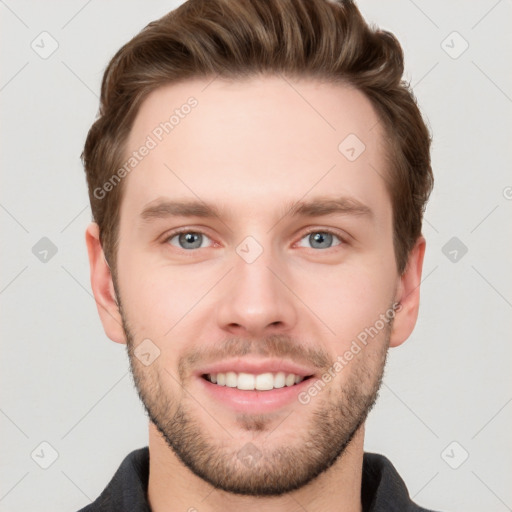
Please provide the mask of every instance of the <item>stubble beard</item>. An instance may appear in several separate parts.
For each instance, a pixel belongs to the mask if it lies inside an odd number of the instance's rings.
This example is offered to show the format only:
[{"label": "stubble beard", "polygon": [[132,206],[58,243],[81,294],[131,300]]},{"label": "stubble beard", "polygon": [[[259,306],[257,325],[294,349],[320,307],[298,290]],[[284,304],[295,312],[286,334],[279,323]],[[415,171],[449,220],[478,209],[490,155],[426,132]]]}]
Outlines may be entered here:
[{"label": "stubble beard", "polygon": [[[187,390],[180,386],[181,397],[172,395],[161,384],[161,376],[154,368],[144,367],[135,357],[133,351],[135,337],[128,327],[128,322],[121,311],[127,342],[127,347],[134,384],[150,420],[156,427],[169,447],[190,471],[216,488],[236,495],[265,496],[280,496],[305,486],[333,465],[343,454],[377,400],[384,372],[392,324],[388,323],[383,334],[385,339],[375,339],[370,342],[380,346],[368,358],[359,352],[342,372],[350,372],[346,380],[338,379],[341,385],[336,386],[336,378],[307,405],[298,405],[286,419],[277,421],[273,415],[257,414],[240,414],[236,416],[236,423],[242,430],[261,433],[261,438],[256,436],[252,442],[239,442],[226,432],[234,432],[232,425],[225,425],[226,437],[233,447],[226,447],[226,441],[220,442],[213,438],[205,425],[194,416],[194,408],[200,407],[197,401],[189,398]],[[293,444],[282,444],[272,447],[272,436],[287,428],[291,428],[296,440]],[[303,420],[296,417],[310,414],[306,427],[302,433],[297,432],[294,422]],[[216,424],[211,431],[218,431],[222,427]],[[168,370],[160,369],[161,373]]]}]

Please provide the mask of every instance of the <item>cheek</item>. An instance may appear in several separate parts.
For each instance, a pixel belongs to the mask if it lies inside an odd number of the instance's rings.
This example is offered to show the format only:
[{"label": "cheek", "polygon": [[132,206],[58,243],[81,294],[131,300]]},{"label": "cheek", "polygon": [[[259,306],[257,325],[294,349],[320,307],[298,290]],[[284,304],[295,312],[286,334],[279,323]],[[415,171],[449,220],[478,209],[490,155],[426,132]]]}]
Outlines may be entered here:
[{"label": "cheek", "polygon": [[178,331],[182,326],[187,326],[187,317],[198,314],[204,304],[202,297],[206,295],[218,279],[219,270],[210,268],[162,265],[161,262],[154,262],[135,257],[130,260],[125,259],[122,277],[124,285],[122,291],[123,307],[131,327],[139,336],[153,338],[158,342],[173,338],[173,333]]},{"label": "cheek", "polygon": [[138,261],[138,257],[125,257],[119,259],[118,271],[121,284],[120,288],[123,310],[133,333],[140,337],[155,337],[162,332],[163,327],[168,321],[163,313],[166,309],[168,315],[169,309],[167,304],[171,301],[174,289],[164,283],[161,276],[144,261]]},{"label": "cheek", "polygon": [[385,314],[391,302],[393,294],[393,283],[392,274],[376,261],[369,265],[361,265],[341,266],[337,269],[333,267],[322,275],[318,274],[308,280],[309,285],[303,291],[304,302],[309,305],[335,334],[335,352],[340,353],[365,329],[373,326],[381,314]]}]

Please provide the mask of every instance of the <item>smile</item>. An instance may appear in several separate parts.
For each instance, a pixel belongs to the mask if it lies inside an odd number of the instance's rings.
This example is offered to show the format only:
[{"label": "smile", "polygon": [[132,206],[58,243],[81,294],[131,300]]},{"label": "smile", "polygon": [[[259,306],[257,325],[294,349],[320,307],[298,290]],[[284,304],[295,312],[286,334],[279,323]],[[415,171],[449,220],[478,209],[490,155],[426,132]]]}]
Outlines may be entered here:
[{"label": "smile", "polygon": [[304,377],[296,374],[283,372],[254,374],[249,373],[228,371],[224,373],[212,373],[203,375],[203,377],[210,382],[219,386],[225,386],[247,391],[253,390],[264,391],[286,387],[290,387],[301,382],[306,379],[310,378],[310,376]]}]

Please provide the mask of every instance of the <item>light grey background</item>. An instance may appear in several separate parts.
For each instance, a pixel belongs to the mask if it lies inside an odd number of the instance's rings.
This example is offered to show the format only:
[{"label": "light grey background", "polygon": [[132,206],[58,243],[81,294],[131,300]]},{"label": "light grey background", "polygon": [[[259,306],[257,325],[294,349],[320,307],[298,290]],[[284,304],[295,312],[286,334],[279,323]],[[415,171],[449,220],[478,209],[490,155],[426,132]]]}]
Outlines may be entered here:
[{"label": "light grey background", "polygon": [[[114,52],[143,26],[181,3],[166,1],[30,1],[0,0],[1,30],[1,62],[0,93],[2,124],[0,215],[2,234],[0,289],[2,347],[0,412],[1,448],[0,511],[74,511],[98,497],[127,453],[147,444],[147,421],[133,387],[124,348],[105,337],[91,293],[84,231],[91,217],[80,155],[87,131],[96,115],[101,74]],[[435,188],[427,209],[424,230],[427,242],[419,322],[411,338],[401,347],[392,350],[380,399],[367,424],[366,450],[384,453],[395,464],[416,502],[435,509],[470,512],[512,510],[512,446],[511,325],[512,287],[510,225],[512,204],[511,145],[512,141],[511,0],[447,1],[405,0],[395,1],[361,0],[358,4],[367,19],[397,34],[406,54],[406,73],[434,135],[433,158]],[[32,248],[45,236],[57,247],[56,255],[40,253]],[[468,248],[466,254],[448,244],[454,236]],[[46,60],[39,55],[52,50],[52,38],[59,46]],[[460,56],[466,40],[469,46]]]}]

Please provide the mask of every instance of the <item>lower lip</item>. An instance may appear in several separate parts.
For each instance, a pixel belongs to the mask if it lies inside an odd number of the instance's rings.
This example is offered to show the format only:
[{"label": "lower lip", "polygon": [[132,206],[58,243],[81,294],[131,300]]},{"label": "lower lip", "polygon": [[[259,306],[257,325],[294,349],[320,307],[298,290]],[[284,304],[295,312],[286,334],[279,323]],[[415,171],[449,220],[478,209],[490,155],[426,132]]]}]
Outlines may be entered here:
[{"label": "lower lip", "polygon": [[264,391],[256,390],[242,390],[225,386],[221,386],[212,383],[203,377],[198,377],[207,392],[216,400],[224,404],[238,412],[249,413],[265,413],[277,410],[285,406],[298,401],[298,394],[311,384],[311,378],[305,379],[299,383],[292,386],[287,386]]}]

